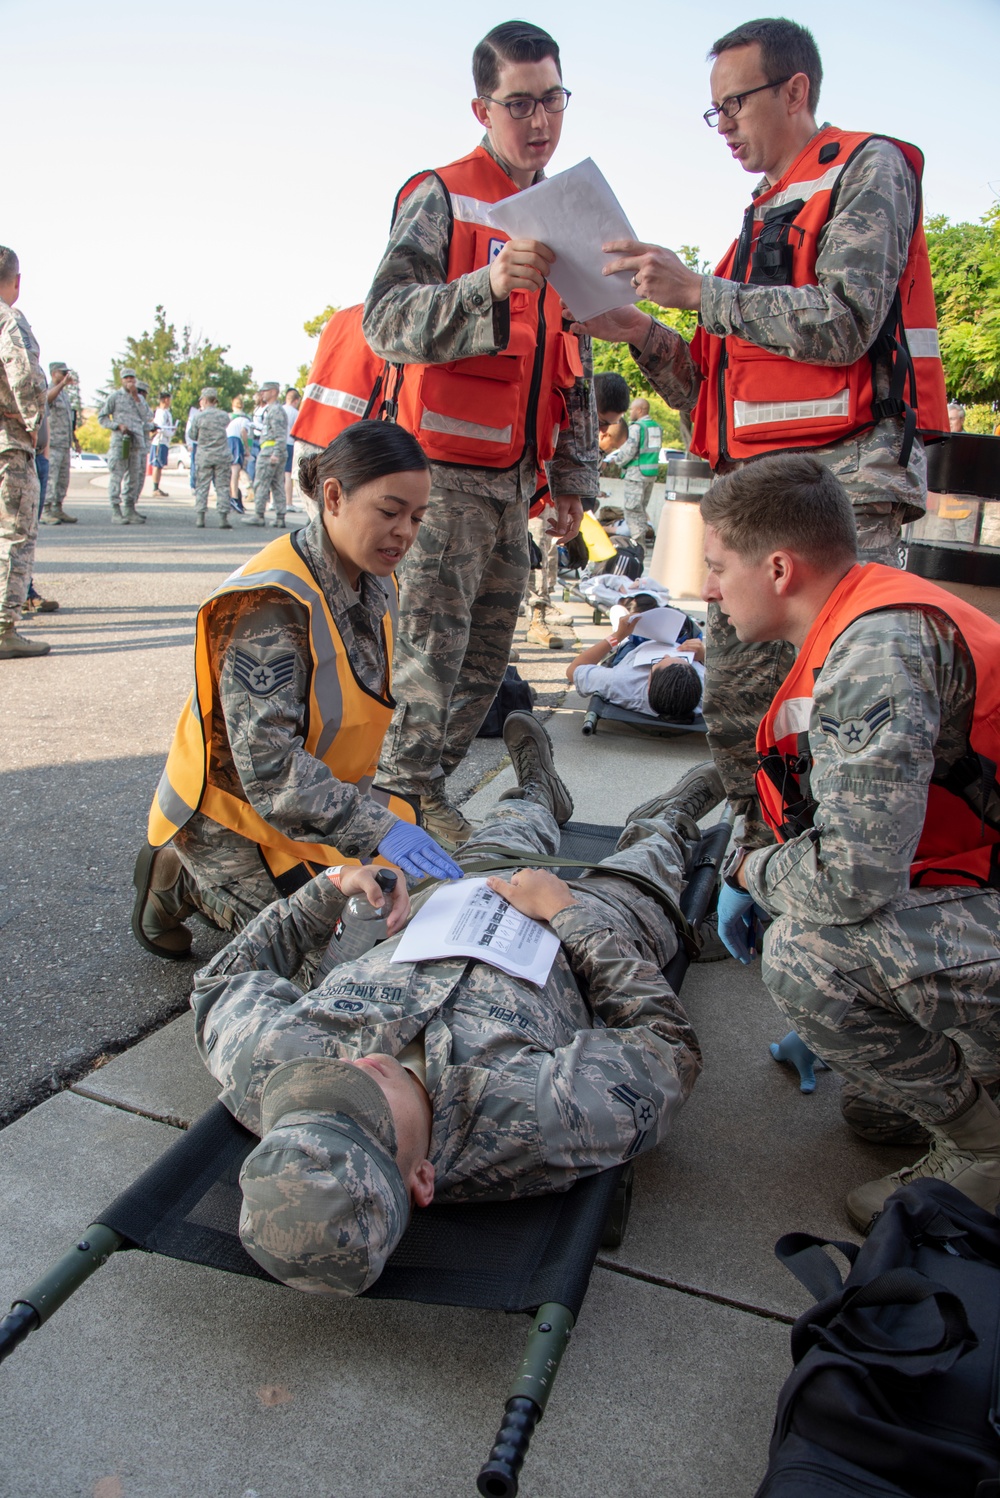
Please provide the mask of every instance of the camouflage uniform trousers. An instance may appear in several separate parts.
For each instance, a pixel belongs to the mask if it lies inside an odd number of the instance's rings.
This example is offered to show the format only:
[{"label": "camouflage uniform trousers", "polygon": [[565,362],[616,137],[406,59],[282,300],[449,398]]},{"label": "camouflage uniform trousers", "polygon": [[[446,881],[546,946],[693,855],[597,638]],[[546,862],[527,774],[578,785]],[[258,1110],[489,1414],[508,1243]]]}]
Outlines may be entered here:
[{"label": "camouflage uniform trousers", "polygon": [[122,451],[123,434],[116,432],[112,435],[108,456],[109,474],[109,502],[113,513],[131,514],[134,510],[143,481],[147,455],[145,443],[133,433],[131,437],[131,445],[127,458]]},{"label": "camouflage uniform trousers", "polygon": [[996,935],[1000,918],[1000,894],[955,887],[909,889],[868,919],[853,925],[817,928],[791,916],[779,916],[768,929],[764,942],[763,978],[782,1011],[802,1039],[851,1085],[847,1106],[855,1107],[860,1094],[872,1105],[904,1114],[925,1126],[937,1126],[956,1116],[976,1098],[975,1079],[993,1081],[1000,1073],[1000,952]]},{"label": "camouflage uniform trousers", "polygon": [[508,664],[510,647],[528,574],[527,507],[523,498],[488,496],[432,488],[429,507],[414,544],[398,571],[400,590],[399,629],[394,648],[391,690],[399,703],[386,736],[379,765],[378,783],[407,795],[422,795],[432,781],[460,765],[493,701]]},{"label": "camouflage uniform trousers", "polygon": [[292,466],[293,488],[293,503],[303,506],[311,521],[319,513],[321,506],[319,502],[303,492],[299,480],[299,463],[303,458],[324,451],[320,446],[297,438],[293,444],[293,461]]},{"label": "camouflage uniform trousers", "polygon": [[637,466],[633,465],[626,472],[624,479],[624,519],[629,531],[630,540],[645,550],[646,529],[649,521],[648,504],[653,492],[654,480],[643,475]]},{"label": "camouflage uniform trousers", "polygon": [[[681,897],[691,845],[678,829],[672,816],[627,824],[614,853],[602,860],[599,868],[567,882],[579,898],[598,903],[605,918],[609,907],[617,927],[633,937],[659,967],[664,968],[677,951],[679,938],[663,907],[647,892],[627,879],[633,872],[659,886],[666,900],[677,904]],[[488,861],[490,849],[502,848],[510,857],[523,858],[525,867],[532,867],[533,855],[554,856],[558,851],[560,832],[552,814],[539,804],[523,800],[502,801],[454,855],[461,867]],[[501,876],[509,879],[511,870],[500,869]]]},{"label": "camouflage uniform trousers", "polygon": [[33,453],[19,448],[0,450],[0,633],[16,625],[26,598],[34,561],[37,532],[40,489]]},{"label": "camouflage uniform trousers", "polygon": [[214,484],[216,495],[216,509],[220,515],[228,515],[230,507],[230,480],[232,464],[228,450],[224,457],[201,456],[198,463],[195,493],[195,509],[197,513],[204,513],[208,505],[210,483]]},{"label": "camouflage uniform trousers", "polygon": [[[736,841],[757,846],[771,841],[771,835],[761,822],[754,787],[757,729],[796,656],[795,648],[785,641],[742,643],[717,604],[709,604],[705,634],[706,654],[702,710],[707,724],[709,747],[734,811],[744,816],[744,828]],[[856,507],[855,516],[858,533],[859,560],[899,567],[902,561],[901,542],[902,510],[893,504],[876,508]]]},{"label": "camouflage uniform trousers", "polygon": [[541,552],[543,565],[533,569],[529,576],[527,595],[531,605],[546,607],[551,603],[558,584],[558,543],[548,532],[548,527],[556,512],[547,507],[539,516],[528,520],[529,533]]},{"label": "camouflage uniform trousers", "polygon": [[264,519],[269,497],[272,501],[276,520],[283,521],[285,512],[284,461],[284,445],[281,445],[281,461],[272,461],[273,448],[263,448],[257,460],[253,483],[254,487],[254,509],[258,518]]},{"label": "camouflage uniform trousers", "polygon": [[193,909],[198,911],[212,924],[226,931],[239,931],[256,915],[278,897],[278,891],[263,864],[256,845],[234,833],[223,832],[213,839],[211,852],[207,851],[202,840],[189,834],[187,828],[181,828],[171,843],[189,877],[185,882],[186,909],[177,913],[182,920]]},{"label": "camouflage uniform trousers", "polygon": [[45,510],[47,514],[57,513],[62,507],[68,491],[71,470],[70,465],[70,454],[71,450],[69,446],[58,448],[50,444],[49,456],[50,466],[45,501]]}]

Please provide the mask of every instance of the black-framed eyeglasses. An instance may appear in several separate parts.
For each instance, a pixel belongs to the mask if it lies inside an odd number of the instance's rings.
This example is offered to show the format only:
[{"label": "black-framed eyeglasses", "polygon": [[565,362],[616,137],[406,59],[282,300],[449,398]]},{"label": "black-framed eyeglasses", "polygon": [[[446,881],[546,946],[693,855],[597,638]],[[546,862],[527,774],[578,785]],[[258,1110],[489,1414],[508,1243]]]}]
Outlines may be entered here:
[{"label": "black-framed eyeglasses", "polygon": [[724,115],[728,118],[735,118],[741,110],[744,100],[754,94],[772,88],[777,88],[788,82],[793,75],[789,75],[785,78],[766,83],[736,95],[730,96],[723,100],[719,106],[711,108],[703,114],[703,118],[708,126],[713,129],[717,127],[720,116]]},{"label": "black-framed eyeglasses", "polygon": [[549,92],[540,98],[529,96],[521,96],[508,100],[500,100],[487,96],[480,96],[484,101],[500,105],[505,108],[513,119],[521,120],[531,118],[540,104],[547,114],[561,113],[566,109],[572,92],[562,87]]}]

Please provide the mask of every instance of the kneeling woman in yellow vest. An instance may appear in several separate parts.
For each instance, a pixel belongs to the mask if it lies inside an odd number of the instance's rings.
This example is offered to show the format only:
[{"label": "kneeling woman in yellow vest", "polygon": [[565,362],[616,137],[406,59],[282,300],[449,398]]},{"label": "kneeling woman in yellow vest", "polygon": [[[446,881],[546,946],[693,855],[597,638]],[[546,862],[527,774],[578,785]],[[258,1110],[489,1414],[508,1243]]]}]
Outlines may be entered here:
[{"label": "kneeling woman in yellow vest", "polygon": [[137,858],[132,931],[143,946],[160,956],[185,957],[193,939],[183,920],[196,909],[222,929],[238,929],[276,897],[289,894],[323,868],[378,855],[412,877],[461,877],[459,866],[418,826],[410,803],[371,788],[381,746],[394,707],[389,674],[398,602],[393,572],[412,544],[429,501],[429,465],[415,438],[398,425],[362,420],[299,466],[300,485],[321,507],[307,528],[277,538],[230,576],[198,611],[194,689],[182,713],[149,816],[148,843]]}]

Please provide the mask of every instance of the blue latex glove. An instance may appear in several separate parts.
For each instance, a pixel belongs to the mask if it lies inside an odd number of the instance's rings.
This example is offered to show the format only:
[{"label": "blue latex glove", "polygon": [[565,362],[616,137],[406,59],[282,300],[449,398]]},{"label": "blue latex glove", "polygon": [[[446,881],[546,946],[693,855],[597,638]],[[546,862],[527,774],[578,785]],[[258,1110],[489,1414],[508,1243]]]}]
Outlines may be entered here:
[{"label": "blue latex glove", "polygon": [[815,1069],[830,1069],[825,1062],[810,1050],[795,1031],[791,1031],[778,1043],[771,1043],[769,1049],[772,1056],[777,1061],[790,1063],[798,1072],[800,1079],[800,1091],[804,1093],[812,1093],[816,1088]]},{"label": "blue latex glove", "polygon": [[758,936],[757,908],[751,894],[741,890],[735,890],[723,882],[718,899],[717,914],[718,931],[720,938],[732,956],[746,966],[757,956]]},{"label": "blue latex glove", "polygon": [[377,850],[379,854],[402,869],[407,876],[418,880],[428,876],[447,880],[463,878],[463,871],[423,828],[400,820],[391,827],[378,845]]}]

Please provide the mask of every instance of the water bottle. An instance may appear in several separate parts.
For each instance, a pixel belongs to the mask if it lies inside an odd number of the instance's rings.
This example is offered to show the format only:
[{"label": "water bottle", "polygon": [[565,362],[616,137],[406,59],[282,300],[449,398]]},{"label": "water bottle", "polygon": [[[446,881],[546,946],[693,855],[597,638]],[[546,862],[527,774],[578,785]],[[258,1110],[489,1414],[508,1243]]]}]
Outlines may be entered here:
[{"label": "water bottle", "polygon": [[[390,900],[377,907],[371,905],[366,895],[362,893],[351,897],[342,915],[336,923],[330,942],[313,980],[314,987],[336,966],[359,958],[378,942],[388,937],[387,924]],[[394,870],[378,869],[375,880],[386,895],[391,896],[398,879]]]}]

